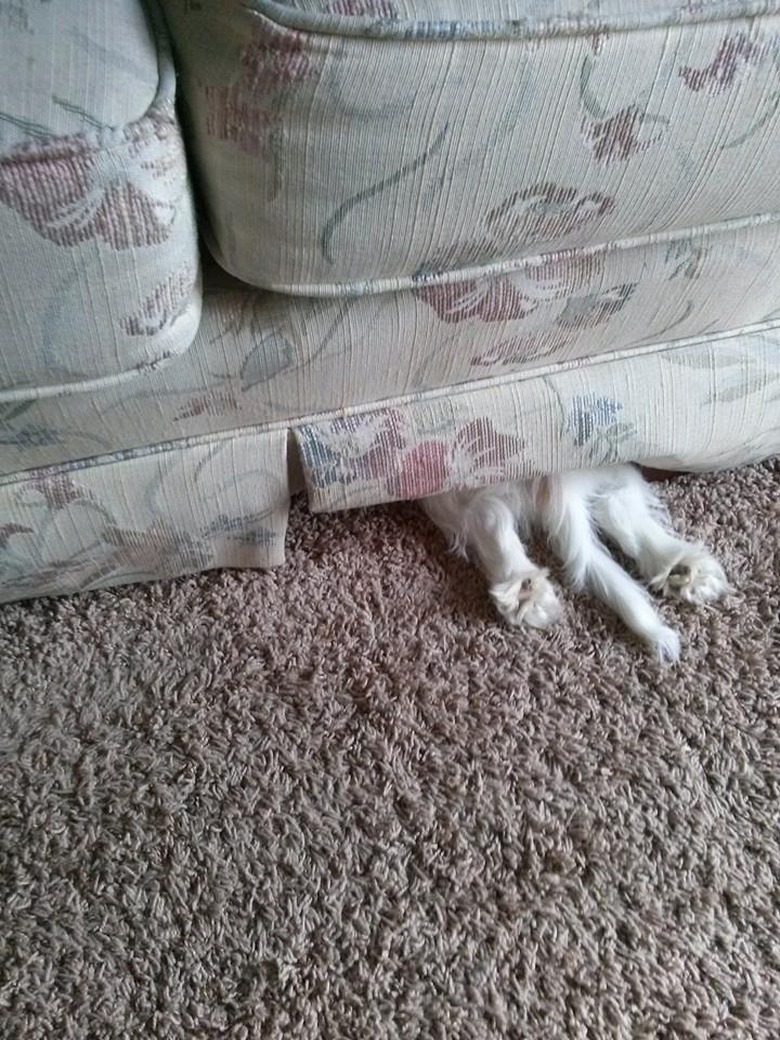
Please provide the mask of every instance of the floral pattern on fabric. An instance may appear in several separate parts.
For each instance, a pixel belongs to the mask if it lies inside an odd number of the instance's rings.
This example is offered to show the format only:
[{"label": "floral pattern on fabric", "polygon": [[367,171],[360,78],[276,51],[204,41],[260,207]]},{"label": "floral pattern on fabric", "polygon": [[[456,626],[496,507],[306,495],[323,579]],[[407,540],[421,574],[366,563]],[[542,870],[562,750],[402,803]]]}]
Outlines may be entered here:
[{"label": "floral pattern on fabric", "polygon": [[98,238],[117,251],[163,244],[168,238],[186,187],[186,165],[178,129],[172,116],[158,114],[149,120],[151,129],[140,134],[133,126],[124,131],[123,139],[111,147],[95,150],[79,146],[60,149],[56,145],[23,149],[0,160],[0,203],[13,208],[42,236],[60,246],[70,247]]},{"label": "floral pattern on fabric", "polygon": [[154,336],[173,324],[185,311],[189,305],[195,288],[197,275],[191,264],[187,263],[170,275],[156,286],[152,294],[145,299],[140,310],[121,319],[119,325],[128,336]]},{"label": "floral pattern on fabric", "polygon": [[645,151],[660,140],[660,133],[645,139],[640,139],[640,132],[647,119],[646,114],[635,105],[630,105],[607,118],[583,123],[583,131],[587,140],[592,144],[594,156],[598,162],[609,163],[613,161],[626,160],[633,156]]},{"label": "floral pattern on fabric", "polygon": [[591,439],[597,430],[614,426],[618,416],[623,407],[620,403],[611,399],[592,395],[585,395],[572,399],[567,424],[567,429],[572,435],[577,446],[581,446]]},{"label": "floral pattern on fabric", "polygon": [[[613,3],[607,16],[603,2],[578,5],[579,18],[558,20],[543,3],[504,3],[494,23],[472,8],[462,21],[447,3],[431,23],[420,16],[420,0],[406,7],[397,0],[296,0],[289,20],[276,5],[263,6],[263,18],[247,18],[245,7],[168,1],[194,125],[193,155],[205,175],[218,257],[239,277],[274,291],[312,297],[395,291],[504,274],[506,267],[542,253],[652,237],[672,229],[694,231],[720,221],[749,218],[777,210],[774,134],[780,105],[780,13],[773,5],[744,19],[739,5],[686,4],[664,14],[657,5]],[[264,89],[241,91],[259,65]],[[216,105],[209,118],[204,115],[204,88]],[[436,300],[448,312],[444,290]],[[273,18],[296,25],[283,30]]]},{"label": "floral pattern on fabric", "polygon": [[[485,323],[521,322],[544,307],[549,331],[556,324],[567,328],[580,329],[591,328],[607,322],[625,308],[634,294],[638,283],[625,283],[577,296],[576,291],[598,283],[604,271],[604,253],[572,253],[552,255],[538,264],[530,264],[513,274],[420,286],[414,290],[415,296],[433,308],[440,320],[448,324],[456,324],[475,319]],[[520,337],[532,340],[544,335],[543,330],[535,329]],[[693,278],[698,268],[691,259],[686,269]]]},{"label": "floral pattern on fabric", "polygon": [[487,214],[485,224],[488,231],[505,242],[524,243],[553,240],[567,235],[602,218],[614,209],[615,199],[600,191],[584,193],[576,187],[545,182],[514,193]]},{"label": "floral pattern on fabric", "polygon": [[430,286],[424,286],[414,291],[420,298],[433,307],[441,320],[448,323],[456,323],[471,318],[477,318],[484,322],[515,321],[524,318],[535,309],[537,303],[525,297],[505,277],[495,279],[473,280]]},{"label": "floral pattern on fabric", "polygon": [[421,395],[399,404],[341,418],[305,423],[295,430],[310,498],[315,511],[330,510],[435,494],[440,491],[534,477],[540,474],[633,461],[645,463],[675,455],[678,468],[706,468],[710,459],[755,460],[780,450],[780,328],[766,333],[722,339],[583,366],[546,368],[523,378],[476,382],[446,394]]},{"label": "floral pattern on fabric", "polygon": [[[669,119],[663,115],[650,115],[645,104],[634,102],[623,106],[616,111],[611,111],[593,92],[591,80],[596,61],[594,56],[586,54],[583,61],[580,79],[580,90],[581,102],[586,114],[582,122],[581,129],[585,139],[591,147],[596,162],[606,165],[627,160],[647,150],[662,139],[664,128],[669,126]],[[648,133],[645,127],[656,127],[655,131]],[[594,55],[599,55],[601,48],[594,48]]]},{"label": "floral pattern on fabric", "polygon": [[[769,333],[723,339],[588,366],[558,367],[537,377],[473,383],[450,394],[423,395],[371,411],[292,426],[297,442],[313,508],[335,509],[424,496],[448,489],[532,477],[541,473],[634,460],[664,462],[667,468],[703,468],[755,460],[780,451],[780,328]],[[234,417],[231,436],[144,453],[118,453],[53,471],[22,474],[0,484],[0,599],[68,592],[195,571],[212,566],[269,566],[280,561],[289,489],[286,453],[287,430],[239,429]],[[162,401],[157,395],[146,413],[151,417]],[[651,415],[646,404],[650,394],[656,404]]]},{"label": "floral pattern on fabric", "polygon": [[625,407],[622,402],[593,393],[572,397],[566,417],[566,430],[572,438],[576,447],[586,449],[588,454],[588,464],[595,467],[610,465],[627,458],[621,449],[623,444],[635,436],[635,425],[619,419]]},{"label": "floral pattern on fabric", "polygon": [[[595,233],[600,221],[614,211],[615,199],[601,192],[583,193],[572,187],[548,183],[535,186],[509,196],[499,205],[485,213],[475,232],[469,237],[454,242],[432,255],[413,275],[414,286],[447,286],[440,278],[445,272],[482,265],[505,254],[591,230]],[[541,284],[575,278],[574,268],[580,266],[579,278],[600,262],[597,254],[581,257],[576,249],[560,249],[543,256],[543,261],[533,267]]]},{"label": "floral pattern on fabric", "polygon": [[484,417],[460,426],[445,434],[401,450],[393,464],[393,472],[386,477],[386,486],[389,494],[398,499],[414,499],[438,493],[448,488],[468,486],[473,483],[481,485],[500,478],[504,466],[522,453],[523,444],[519,437],[499,433],[489,418]]},{"label": "floral pattern on fabric", "polygon": [[465,423],[454,422],[431,436],[420,439],[401,411],[388,410],[361,417],[331,421],[326,428],[303,426],[300,431],[299,444],[304,463],[318,484],[347,486],[360,483],[380,484],[388,500],[413,499],[433,495],[452,487],[491,483],[499,478],[506,463],[522,455],[523,443],[517,436],[500,433],[487,416]]},{"label": "floral pattern on fabric", "polygon": [[191,573],[218,566],[266,567],[281,563],[289,495],[286,478],[284,433],[249,436],[239,445],[216,443],[145,456],[102,460],[104,464],[51,473],[41,472],[0,487],[0,602],[32,595],[58,594]]},{"label": "floral pattern on fabric", "polygon": [[[195,342],[185,356],[79,399],[79,395],[0,405],[0,453],[6,472],[52,465],[74,458],[186,436],[198,436],[268,421],[284,422],[483,379],[522,375],[537,367],[576,363],[584,368],[609,356],[699,336],[703,330],[722,335],[738,313],[746,325],[767,322],[777,310],[775,256],[780,248],[780,222],[727,233],[660,241],[651,248],[570,251],[551,255],[493,279],[511,284],[522,301],[523,317],[485,321],[490,293],[467,300],[475,312],[470,317],[465,306],[438,314],[434,293],[413,292],[328,300],[287,299],[258,291],[224,277],[224,289],[207,282],[203,319]],[[134,314],[140,330],[156,322],[139,308]],[[460,282],[448,289],[457,304],[464,292]]]},{"label": "floral pattern on fabric", "polygon": [[526,276],[535,284],[537,298],[556,299],[570,295],[587,286],[595,284],[602,278],[605,267],[606,259],[603,251],[595,251],[591,252],[575,249],[546,255],[537,263],[528,265],[525,269]]},{"label": "floral pattern on fabric", "polygon": [[489,369],[494,371],[502,368],[512,370],[565,350],[571,342],[571,334],[557,327],[521,336],[514,336],[501,340],[482,352],[473,356],[471,362],[475,369]]},{"label": "floral pattern on fabric", "polygon": [[562,326],[575,329],[589,328],[606,322],[623,309],[631,298],[636,288],[636,284],[623,284],[595,293],[580,297],[573,297],[568,300],[563,311],[556,320]]},{"label": "floral pattern on fabric", "polygon": [[321,62],[307,49],[305,34],[265,28],[257,33],[243,48],[240,59],[241,72],[236,82],[226,86],[209,84],[203,88],[203,97],[206,108],[205,127],[208,135],[218,140],[232,143],[249,155],[262,156],[273,142],[274,129],[280,125],[279,99],[282,93],[319,75]]},{"label": "floral pattern on fabric", "polygon": [[690,91],[718,94],[728,90],[739,78],[760,65],[771,52],[772,48],[768,43],[754,39],[744,32],[739,32],[724,37],[710,63],[702,67],[684,66],[679,69],[680,76]]},{"label": "floral pattern on fabric", "polygon": [[[0,223],[3,229],[4,261],[0,268],[0,298],[14,303],[3,308],[0,359],[0,401],[7,403],[101,390],[150,370],[187,351],[197,330],[201,312],[197,228],[182,134],[175,108],[176,75],[160,10],[133,0],[116,0],[107,19],[99,0],[73,4],[65,0],[51,0],[44,4],[29,4],[30,33],[2,43],[21,82],[9,84],[8,69],[0,114]],[[37,419],[16,423],[10,432],[0,420],[0,441],[16,446],[68,443],[79,458],[103,450],[106,440],[87,424]]]}]

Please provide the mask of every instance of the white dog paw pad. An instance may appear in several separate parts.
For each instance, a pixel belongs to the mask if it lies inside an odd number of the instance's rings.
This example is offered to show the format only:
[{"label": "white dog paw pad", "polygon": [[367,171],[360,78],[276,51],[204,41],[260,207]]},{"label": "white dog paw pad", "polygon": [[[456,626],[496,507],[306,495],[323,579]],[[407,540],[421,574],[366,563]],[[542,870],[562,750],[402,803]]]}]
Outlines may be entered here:
[{"label": "white dog paw pad", "polygon": [[563,609],[554,587],[547,577],[547,571],[537,570],[532,572],[516,576],[492,586],[490,592],[496,607],[509,624],[516,626],[523,625],[538,628],[545,628],[553,624],[561,615]]},{"label": "white dog paw pad", "polygon": [[695,605],[716,601],[729,591],[729,585],[725,574],[721,566],[708,552],[696,551],[677,559],[662,579],[662,591],[666,594]]}]

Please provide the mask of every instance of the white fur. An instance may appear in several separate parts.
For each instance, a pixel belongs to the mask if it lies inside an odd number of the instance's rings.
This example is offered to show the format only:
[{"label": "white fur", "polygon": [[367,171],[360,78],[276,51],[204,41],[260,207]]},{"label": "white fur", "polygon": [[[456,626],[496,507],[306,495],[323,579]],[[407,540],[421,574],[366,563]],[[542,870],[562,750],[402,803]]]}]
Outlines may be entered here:
[{"label": "white fur", "polygon": [[422,500],[423,508],[460,552],[474,554],[488,580],[497,609],[510,624],[544,628],[561,615],[562,607],[546,572],[529,560],[521,539],[535,526],[542,528],[563,564],[567,578],[574,587],[587,589],[615,611],[625,624],[651,647],[663,663],[679,660],[680,640],[676,632],[665,625],[646,590],[615,561],[600,540],[596,531],[601,531],[635,562],[639,573],[652,589],[696,605],[718,599],[729,589],[723,569],[702,545],[682,540],[673,533],[658,499],[635,467],[619,466],[611,468],[579,471],[515,484],[504,484],[473,491],[450,492]]}]

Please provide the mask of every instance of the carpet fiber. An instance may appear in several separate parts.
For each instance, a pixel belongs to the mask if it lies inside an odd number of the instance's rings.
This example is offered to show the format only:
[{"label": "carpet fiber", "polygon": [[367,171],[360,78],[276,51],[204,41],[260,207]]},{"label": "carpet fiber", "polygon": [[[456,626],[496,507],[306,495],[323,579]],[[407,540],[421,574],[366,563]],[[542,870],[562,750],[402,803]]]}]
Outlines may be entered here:
[{"label": "carpet fiber", "polygon": [[0,611],[0,1036],[11,1038],[281,1037],[324,1038],[723,1038],[780,1036],[780,685],[777,626],[780,609],[780,465],[775,461],[733,473],[679,479],[659,486],[681,530],[706,538],[738,589],[724,605],[699,612],[669,604],[663,612],[686,638],[682,665],[664,670],[597,603],[566,593],[567,615],[555,633],[517,632],[500,626],[476,572],[446,552],[437,532],[409,505],[316,518],[294,505],[286,566],[274,572],[212,573],[189,579],[9,606]]}]

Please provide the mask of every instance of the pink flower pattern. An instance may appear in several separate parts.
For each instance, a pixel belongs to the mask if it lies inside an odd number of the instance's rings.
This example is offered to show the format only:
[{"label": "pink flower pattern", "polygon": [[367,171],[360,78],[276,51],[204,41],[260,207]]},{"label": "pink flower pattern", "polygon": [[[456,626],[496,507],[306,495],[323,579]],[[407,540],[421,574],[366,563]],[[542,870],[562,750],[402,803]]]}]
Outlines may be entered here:
[{"label": "pink flower pattern", "polygon": [[760,64],[770,52],[769,46],[752,40],[743,31],[724,38],[711,62],[703,68],[688,66],[680,68],[680,75],[689,89],[695,92],[704,91],[711,94],[716,94],[724,92],[749,69]]},{"label": "pink flower pattern", "polygon": [[[540,262],[523,268],[513,276],[498,276],[452,283],[423,285],[414,290],[416,296],[434,309],[441,320],[453,325],[472,318],[488,323],[519,321],[534,313],[542,304],[571,297],[578,291],[598,281],[602,274],[604,266],[604,252],[585,253],[573,250],[550,254]],[[528,335],[513,338],[513,343],[528,341]],[[513,278],[525,282],[522,290],[513,282]]]},{"label": "pink flower pattern", "polygon": [[237,83],[229,86],[204,86],[203,91],[206,114],[206,134],[219,140],[234,143],[248,155],[263,156],[275,127],[279,125],[278,96],[281,91],[318,75],[319,68],[307,47],[304,34],[265,29],[250,41],[241,53],[241,74]]},{"label": "pink flower pattern", "polygon": [[259,156],[264,154],[269,130],[275,123],[273,112],[269,109],[259,107],[252,99],[247,97],[241,88],[208,86],[203,89],[206,105],[206,133],[222,141],[228,141],[238,144],[242,150],[248,154]]},{"label": "pink flower pattern", "polygon": [[580,250],[566,250],[549,254],[538,263],[524,269],[524,275],[538,285],[540,289],[553,298],[565,297],[587,285],[591,284],[599,278],[603,272],[605,259],[602,251],[588,253]]},{"label": "pink flower pattern", "polygon": [[437,285],[423,286],[415,290],[416,295],[434,308],[440,319],[448,324],[475,318],[487,323],[523,319],[535,309],[536,304],[517,290],[507,278],[499,277],[495,279],[483,279]]},{"label": "pink flower pattern", "polygon": [[381,479],[389,495],[396,499],[409,500],[429,496],[452,488],[494,482],[505,477],[505,466],[522,454],[523,444],[519,438],[497,432],[489,416],[474,420],[447,434],[389,452],[373,453],[368,469],[370,476]]},{"label": "pink flower pattern", "polygon": [[637,105],[629,105],[608,118],[596,121],[584,120],[583,131],[586,139],[593,144],[593,153],[597,161],[607,164],[616,161],[624,161],[634,155],[644,151],[660,140],[661,134],[657,134],[650,138],[641,141],[639,134],[641,128],[647,117]]},{"label": "pink flower pattern", "polygon": [[371,483],[378,484],[385,499],[408,500],[429,496],[452,488],[481,485],[506,479],[516,470],[523,453],[523,443],[518,437],[497,432],[490,417],[483,417],[440,431],[436,437],[419,436],[405,414],[393,409],[381,412],[332,421],[325,427],[303,427],[301,446],[303,457],[316,485]]},{"label": "pink flower pattern", "polygon": [[312,75],[312,61],[304,46],[303,37],[297,33],[265,33],[251,41],[241,54],[242,77],[241,86],[247,92],[262,94],[292,84],[301,82]]},{"label": "pink flower pattern", "polygon": [[[137,127],[127,128],[124,141],[109,148],[79,146],[66,149],[44,146],[38,149],[27,148],[0,161],[0,202],[14,209],[42,236],[58,245],[70,247],[98,238],[116,250],[153,246],[168,240],[177,211],[177,204],[185,188],[185,161],[178,129],[172,117],[158,115],[152,120],[152,133],[139,133]],[[132,169],[144,185],[137,183],[127,169]]]}]

